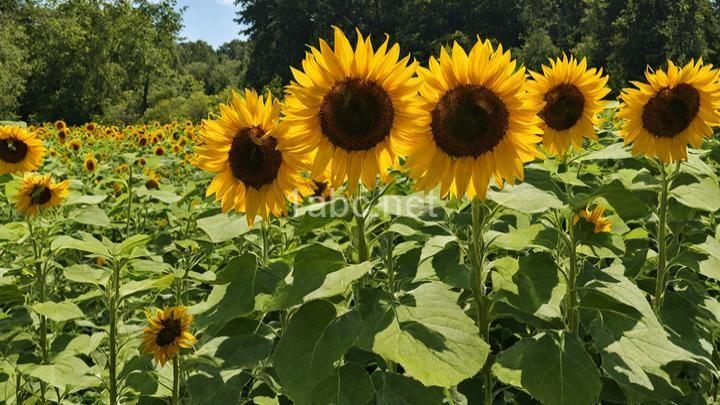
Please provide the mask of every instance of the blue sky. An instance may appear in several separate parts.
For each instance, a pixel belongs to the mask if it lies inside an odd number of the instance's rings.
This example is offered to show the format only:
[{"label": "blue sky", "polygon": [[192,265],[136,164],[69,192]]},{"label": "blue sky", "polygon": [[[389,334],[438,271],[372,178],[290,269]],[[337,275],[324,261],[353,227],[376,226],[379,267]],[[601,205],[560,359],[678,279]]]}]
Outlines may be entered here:
[{"label": "blue sky", "polygon": [[224,43],[233,39],[242,37],[239,32],[241,28],[234,20],[237,9],[234,5],[234,0],[178,0],[178,7],[186,7],[183,20],[184,27],[180,35],[189,40],[204,40],[216,48]]}]

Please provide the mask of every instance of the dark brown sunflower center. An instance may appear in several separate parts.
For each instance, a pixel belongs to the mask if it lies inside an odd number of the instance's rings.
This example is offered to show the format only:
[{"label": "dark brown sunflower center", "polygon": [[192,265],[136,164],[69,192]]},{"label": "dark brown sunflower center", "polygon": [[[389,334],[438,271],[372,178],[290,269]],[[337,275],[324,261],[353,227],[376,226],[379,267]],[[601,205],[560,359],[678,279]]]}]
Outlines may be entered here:
[{"label": "dark brown sunflower center", "polygon": [[643,110],[642,119],[644,128],[654,135],[661,137],[673,137],[687,128],[699,112],[700,104],[700,94],[694,87],[688,84],[680,84],[673,88],[665,88],[661,90],[647,102]]},{"label": "dark brown sunflower center", "polygon": [[43,185],[35,185],[30,194],[30,198],[33,205],[41,205],[46,203],[50,201],[52,196],[51,189]]},{"label": "dark brown sunflower center", "polygon": [[389,135],[394,119],[394,110],[391,98],[383,88],[376,82],[354,78],[349,78],[335,85],[324,97],[319,112],[322,132],[334,146],[350,151],[358,151],[371,149]]},{"label": "dark brown sunflower center", "polygon": [[92,161],[88,161],[87,160],[86,165],[87,170],[92,171],[93,171],[95,167],[95,163]]},{"label": "dark brown sunflower center", "polygon": [[180,337],[182,333],[182,324],[180,319],[166,319],[162,321],[163,328],[157,333],[155,341],[157,345],[162,347],[170,344],[174,342],[176,338]]},{"label": "dark brown sunflower center", "polygon": [[0,142],[0,160],[10,163],[18,163],[24,160],[27,155],[28,151],[28,146],[23,142],[18,140],[12,139],[2,139]]},{"label": "dark brown sunflower center", "polygon": [[574,126],[582,116],[584,109],[585,98],[580,90],[574,84],[562,84],[555,87],[545,94],[546,105],[539,114],[549,128],[559,131],[566,130]]},{"label": "dark brown sunflower center", "polygon": [[247,186],[259,189],[264,185],[272,183],[277,177],[282,161],[282,153],[276,149],[277,143],[276,139],[270,136],[264,136],[263,128],[257,127],[241,129],[233,140],[229,153],[229,162],[233,175]]},{"label": "dark brown sunflower center", "polygon": [[483,86],[473,85],[461,85],[446,92],[439,101],[432,112],[431,130],[436,145],[450,156],[457,157],[479,156],[486,152],[490,151],[502,140],[506,133],[509,125],[509,113],[501,99],[492,91]]}]

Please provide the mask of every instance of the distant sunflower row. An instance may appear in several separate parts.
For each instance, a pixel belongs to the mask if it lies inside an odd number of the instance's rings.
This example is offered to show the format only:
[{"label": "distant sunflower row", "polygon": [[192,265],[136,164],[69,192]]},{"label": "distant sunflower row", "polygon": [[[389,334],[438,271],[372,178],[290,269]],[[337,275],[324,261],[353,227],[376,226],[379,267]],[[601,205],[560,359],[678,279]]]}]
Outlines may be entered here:
[{"label": "distant sunflower row", "polygon": [[[220,201],[223,210],[245,211],[251,224],[256,214],[264,218],[286,214],[286,200],[298,200],[313,191],[308,180],[338,188],[347,183],[347,190],[354,192],[360,182],[370,189],[375,187],[378,175],[383,182],[390,182],[390,171],[402,166],[421,191],[440,187],[441,195],[484,199],[492,178],[499,187],[523,178],[523,164],[548,155],[562,156],[581,148],[584,138],[595,139],[600,112],[604,109],[608,77],[599,69],[588,67],[585,59],[564,56],[528,76],[504,48],[479,39],[469,52],[456,43],[449,49],[442,48],[439,58],[431,57],[426,68],[406,56],[402,58],[399,46],[386,40],[377,48],[358,31],[354,49],[341,29],[334,28],[334,47],[321,40],[318,48],[310,47],[299,69],[291,68],[294,79],[286,88],[285,102],[248,90],[220,106],[220,114],[202,122],[194,162],[200,168],[216,174],[206,193]],[[622,91],[619,117],[624,119],[621,134],[634,153],[668,163],[687,159],[687,144],[697,148],[720,122],[720,71],[694,59],[682,68],[669,61],[667,71],[645,72],[647,83],[634,82],[635,88]]]}]

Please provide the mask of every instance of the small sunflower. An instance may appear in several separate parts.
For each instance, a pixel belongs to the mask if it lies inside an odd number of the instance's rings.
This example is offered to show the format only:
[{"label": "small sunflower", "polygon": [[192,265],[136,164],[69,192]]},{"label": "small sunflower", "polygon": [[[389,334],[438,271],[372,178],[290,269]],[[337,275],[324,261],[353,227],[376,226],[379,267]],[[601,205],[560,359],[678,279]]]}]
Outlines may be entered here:
[{"label": "small sunflower", "polygon": [[586,208],[578,214],[574,215],[573,220],[573,225],[576,225],[581,218],[582,218],[589,223],[594,225],[594,233],[608,233],[612,231],[611,221],[604,216],[605,208],[597,204],[593,209]]},{"label": "small sunflower", "polygon": [[377,49],[373,48],[370,37],[364,38],[358,30],[355,50],[342,31],[334,27],[334,50],[324,41],[320,39],[320,50],[312,47],[302,63],[302,70],[291,69],[295,79],[287,89],[285,119],[289,127],[288,136],[294,148],[314,156],[310,177],[317,180],[327,172],[332,186],[338,189],[347,179],[349,191],[354,191],[360,179],[367,188],[374,189],[378,173],[384,183],[390,180],[389,170],[397,165],[396,143],[399,137],[408,138],[423,128],[417,122],[417,91],[421,83],[415,76],[417,62],[410,63],[410,55],[400,59],[400,47],[396,44],[388,49],[388,39]]},{"label": "small sunflower", "polygon": [[68,197],[69,180],[58,183],[54,183],[50,175],[43,175],[32,173],[26,173],[23,179],[20,187],[17,193],[14,197],[14,201],[18,210],[28,216],[36,215],[40,210],[56,206],[62,203]]},{"label": "small sunflower", "polygon": [[146,174],[147,178],[145,182],[145,187],[148,189],[158,189],[160,184],[160,176],[155,172],[151,170],[148,170]]},{"label": "small sunflower", "polygon": [[83,164],[84,167],[87,172],[92,173],[97,169],[97,161],[93,155],[89,155],[85,157]]},{"label": "small sunflower", "polygon": [[46,150],[41,140],[34,134],[29,132],[23,128],[16,126],[0,126],[0,175],[10,173],[14,173],[30,171],[37,169],[42,163]]},{"label": "small sunflower", "polygon": [[704,65],[701,59],[696,62],[692,60],[681,69],[669,60],[667,70],[646,71],[645,76],[648,83],[632,82],[638,89],[624,89],[621,95],[622,104],[618,116],[625,120],[620,131],[627,145],[631,143],[633,153],[657,158],[666,164],[687,159],[687,144],[696,148],[700,146],[703,139],[712,135],[712,127],[720,125],[720,71],[709,65]]},{"label": "small sunflower", "polygon": [[157,156],[163,156],[165,153],[165,151],[163,147],[161,146],[157,146],[154,151],[154,154]]},{"label": "small sunflower", "polygon": [[594,128],[599,122],[599,113],[605,108],[602,99],[611,91],[606,85],[609,77],[602,75],[602,69],[588,68],[586,58],[578,62],[574,57],[563,55],[563,59],[550,60],[550,67],[542,65],[543,74],[530,72],[534,80],[527,82],[531,105],[537,109],[542,120],[543,140],[544,149],[551,155],[562,155],[571,147],[578,149],[582,148],[583,138],[597,139]]},{"label": "small sunflower", "polygon": [[149,327],[145,328],[142,346],[143,350],[147,353],[152,353],[155,360],[163,365],[174,357],[179,353],[180,348],[191,348],[197,340],[189,331],[193,318],[187,311],[187,307],[169,307],[162,310],[157,309],[154,316],[148,311],[146,315],[149,323]]},{"label": "small sunflower", "polygon": [[79,151],[82,145],[82,142],[78,139],[73,139],[68,143],[69,148],[75,152]]},{"label": "small sunflower", "polygon": [[494,177],[499,188],[506,181],[512,184],[514,180],[523,178],[523,163],[531,161],[539,154],[535,145],[540,141],[537,112],[527,102],[525,68],[517,69],[509,51],[504,52],[501,45],[494,49],[489,41],[482,42],[480,38],[468,54],[459,44],[454,44],[450,53],[442,47],[439,61],[434,57],[430,57],[429,68],[419,68],[419,75],[424,80],[420,92],[423,101],[420,122],[424,127],[417,135],[403,136],[400,144],[402,153],[409,156],[406,163],[411,178],[417,180],[417,189],[428,190],[439,184],[442,197],[449,194],[459,197],[485,198],[490,179]]},{"label": "small sunflower", "polygon": [[67,128],[67,126],[65,122],[61,120],[59,120],[54,123],[54,126],[58,131],[63,130]]},{"label": "small sunflower", "polygon": [[60,144],[64,144],[66,142],[68,135],[68,131],[65,129],[61,129],[63,130],[58,131],[57,135],[58,141]]},{"label": "small sunflower", "polygon": [[85,126],[85,130],[90,133],[94,133],[97,129],[97,125],[96,124],[91,122],[92,123],[87,123]]},{"label": "small sunflower", "polygon": [[194,162],[199,168],[217,174],[210,184],[206,195],[214,195],[219,200],[223,211],[233,209],[246,213],[247,222],[252,226],[256,213],[265,219],[270,215],[278,216],[287,213],[285,200],[300,201],[303,196],[313,193],[300,174],[306,167],[306,156],[288,148],[286,132],[278,124],[281,104],[269,94],[264,97],[251,90],[246,90],[244,99],[234,92],[230,105],[220,104],[221,116],[205,121],[201,135],[203,143],[195,148],[197,156]]}]

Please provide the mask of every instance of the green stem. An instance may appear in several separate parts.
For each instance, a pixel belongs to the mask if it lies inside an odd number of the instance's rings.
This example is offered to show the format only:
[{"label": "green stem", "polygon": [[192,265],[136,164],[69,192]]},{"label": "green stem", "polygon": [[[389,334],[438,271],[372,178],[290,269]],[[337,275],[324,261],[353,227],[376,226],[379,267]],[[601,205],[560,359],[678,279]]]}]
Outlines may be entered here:
[{"label": "green stem", "polygon": [[128,166],[128,170],[129,174],[127,183],[128,197],[127,216],[127,220],[125,232],[125,237],[128,238],[130,233],[131,218],[132,206],[132,182],[133,178],[132,173],[133,161]]},{"label": "green stem", "polygon": [[[38,284],[38,299],[41,303],[47,301],[47,284],[46,275],[40,262],[42,252],[41,251],[42,247],[38,246],[38,241],[35,234],[32,220],[28,217],[27,221],[29,233],[33,249],[33,253],[35,270],[35,274]],[[41,314],[39,317],[40,322],[39,331],[39,343],[41,351],[41,362],[44,366],[49,364],[49,355],[47,331],[47,317]],[[41,402],[46,404],[46,398],[47,384],[41,380]]]},{"label": "green stem", "polygon": [[365,232],[365,219],[360,197],[359,194],[355,201],[353,212],[357,230],[356,241],[357,245],[356,248],[358,252],[358,262],[363,263],[369,259],[369,254]]},{"label": "green stem", "polygon": [[568,245],[569,255],[569,266],[567,292],[565,296],[566,316],[566,326],[568,331],[572,333],[576,333],[578,329],[577,302],[577,295],[576,282],[578,270],[577,269],[577,244],[575,232],[575,227],[573,223],[572,212],[567,222],[569,230],[568,229],[569,237],[566,241]]},{"label": "green stem", "polygon": [[117,377],[117,357],[118,313],[118,309],[120,297],[120,265],[113,260],[113,265],[112,286],[113,290],[110,301],[109,359],[108,363],[109,369],[109,387],[110,405],[116,405],[118,402]]},{"label": "green stem", "polygon": [[179,404],[180,380],[180,367],[179,354],[173,358],[173,375],[172,398],[172,405],[176,405]]},{"label": "green stem", "polygon": [[[482,202],[476,198],[471,203],[472,226],[471,233],[471,261],[473,268],[473,277],[474,283],[473,294],[476,310],[476,319],[478,326],[480,335],[486,342],[490,341],[489,331],[491,321],[489,311],[490,309],[486,299],[485,277],[483,267],[483,263],[485,255],[485,247],[483,239],[483,229],[485,224],[482,215]],[[489,358],[481,372],[482,374],[484,397],[484,404],[489,405],[493,403],[493,387],[494,383],[491,371],[491,362]]]},{"label": "green stem", "polygon": [[262,249],[263,263],[264,267],[268,267],[270,258],[269,259],[270,243],[270,226],[269,219],[261,222]]},{"label": "green stem", "polygon": [[667,218],[667,211],[669,187],[669,183],[667,171],[664,164],[660,161],[661,183],[661,192],[659,198],[659,205],[657,235],[658,256],[655,294],[653,304],[656,313],[658,313],[661,307],[663,302],[666,283],[667,261],[667,242],[666,238]]}]

